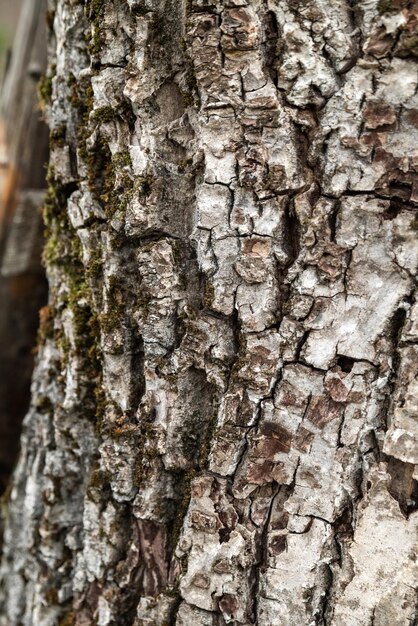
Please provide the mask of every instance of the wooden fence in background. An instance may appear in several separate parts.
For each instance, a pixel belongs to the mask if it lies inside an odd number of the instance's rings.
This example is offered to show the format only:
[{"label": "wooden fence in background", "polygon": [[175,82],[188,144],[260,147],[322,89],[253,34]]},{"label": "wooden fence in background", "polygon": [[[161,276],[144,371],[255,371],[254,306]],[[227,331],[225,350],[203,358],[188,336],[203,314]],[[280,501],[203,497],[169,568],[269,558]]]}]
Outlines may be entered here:
[{"label": "wooden fence in background", "polygon": [[0,144],[0,493],[4,491],[18,452],[21,423],[28,406],[35,340],[38,323],[38,312],[46,298],[46,282],[40,260],[42,243],[42,230],[41,209],[45,188],[46,166],[48,155],[48,132],[40,112],[37,99],[37,83],[46,66],[46,39],[45,24],[46,0],[24,0],[14,43],[2,87],[1,97]]}]

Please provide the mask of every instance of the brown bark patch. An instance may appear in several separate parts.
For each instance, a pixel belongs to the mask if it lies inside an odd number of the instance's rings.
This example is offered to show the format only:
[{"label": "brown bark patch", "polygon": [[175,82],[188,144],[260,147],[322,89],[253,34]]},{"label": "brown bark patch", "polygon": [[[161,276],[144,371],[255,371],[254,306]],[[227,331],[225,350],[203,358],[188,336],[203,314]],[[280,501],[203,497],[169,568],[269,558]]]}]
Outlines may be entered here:
[{"label": "brown bark patch", "polygon": [[204,574],[200,573],[197,573],[192,580],[192,584],[197,587],[200,588],[205,589],[209,588],[210,584],[210,580],[208,576]]},{"label": "brown bark patch", "polygon": [[299,470],[299,475],[298,473],[299,478],[306,487],[306,485],[313,489],[321,489],[321,485],[320,483],[312,472],[302,468],[302,469]]},{"label": "brown bark patch", "polygon": [[302,426],[300,426],[294,438],[294,447],[301,452],[305,453],[309,452],[312,442],[314,438],[314,434],[310,431]]},{"label": "brown bark patch", "polygon": [[261,485],[266,484],[272,481],[273,479],[272,475],[275,464],[271,461],[267,460],[263,460],[265,461],[252,463],[248,465],[247,472],[247,479],[249,483]]},{"label": "brown bark patch", "polygon": [[330,398],[320,397],[314,397],[311,402],[307,414],[306,419],[320,428],[322,428],[327,424],[339,416],[341,409],[340,405]]},{"label": "brown bark patch", "polygon": [[320,270],[325,274],[329,276],[329,278],[334,280],[341,275],[342,263],[342,256],[340,250],[337,255],[326,253],[322,256],[317,265]]},{"label": "brown bark patch", "polygon": [[206,514],[201,512],[197,510],[193,510],[190,515],[191,526],[198,530],[205,532],[211,533],[211,534],[216,532],[217,524],[217,520],[215,516]]},{"label": "brown bark patch", "polygon": [[272,438],[266,437],[262,437],[258,442],[256,446],[255,453],[258,457],[270,459],[273,459],[276,454],[281,453],[286,453],[290,451],[290,446],[279,439]]},{"label": "brown bark patch", "polygon": [[219,574],[230,573],[232,569],[231,561],[228,559],[219,559],[219,560],[215,562],[212,569],[217,573]]},{"label": "brown bark patch", "polygon": [[298,407],[302,407],[306,399],[297,395],[292,391],[292,387],[285,382],[282,387],[280,391],[280,404],[285,407],[293,406]]},{"label": "brown bark patch", "polygon": [[290,450],[292,442],[292,434],[279,425],[272,422],[264,422],[261,428],[261,436],[256,447],[256,455],[262,458],[272,459],[277,453],[281,452],[288,453]]},{"label": "brown bark patch", "polygon": [[225,12],[222,22],[221,29],[223,33],[222,40],[222,49],[231,51],[242,50],[240,51],[255,49],[258,44],[258,31],[256,27],[256,23],[249,12],[243,8],[237,8]]},{"label": "brown bark patch", "polygon": [[219,607],[223,614],[231,618],[232,618],[237,611],[239,607],[239,601],[237,597],[232,594],[226,593],[221,596],[219,603]]},{"label": "brown bark patch", "polygon": [[396,121],[396,112],[393,107],[384,102],[368,102],[365,107],[363,113],[366,127],[370,129],[375,129],[380,127],[394,124]]},{"label": "brown bark patch", "polygon": [[239,276],[245,280],[249,284],[255,284],[264,282],[268,275],[268,267],[263,259],[259,258],[248,258],[242,257],[234,266],[235,270]]},{"label": "brown bark patch", "polygon": [[275,535],[271,540],[269,544],[269,550],[272,556],[276,556],[280,554],[286,550],[287,546],[287,541],[285,535]]},{"label": "brown bark patch", "polygon": [[164,526],[148,520],[138,520],[139,536],[139,544],[142,564],[144,568],[142,578],[142,583],[143,595],[148,596],[152,596],[156,595],[166,586],[168,577],[166,557],[166,530]]},{"label": "brown bark patch", "polygon": [[386,33],[386,29],[382,26],[376,33],[371,36],[366,49],[367,53],[378,58],[384,57],[391,49],[393,44],[393,37]]},{"label": "brown bark patch", "polygon": [[286,511],[282,511],[278,516],[271,520],[271,529],[274,530],[278,531],[279,530],[283,530],[287,528],[288,521],[289,519],[289,515]]},{"label": "brown bark patch", "polygon": [[331,374],[326,377],[325,384],[324,383],[325,388],[332,399],[333,400],[338,403],[345,402],[349,395],[350,391],[345,385],[341,379],[337,374]]},{"label": "brown bark patch", "polygon": [[407,122],[416,128],[418,128],[418,110],[416,109],[411,109],[406,113],[405,117]]}]

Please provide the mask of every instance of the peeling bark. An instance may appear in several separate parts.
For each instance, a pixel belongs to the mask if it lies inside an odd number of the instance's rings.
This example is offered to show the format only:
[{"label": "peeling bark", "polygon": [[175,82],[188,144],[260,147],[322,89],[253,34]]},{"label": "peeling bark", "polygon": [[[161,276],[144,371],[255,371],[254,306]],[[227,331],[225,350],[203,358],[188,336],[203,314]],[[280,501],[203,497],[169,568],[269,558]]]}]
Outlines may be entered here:
[{"label": "peeling bark", "polygon": [[48,237],[44,255],[51,289],[19,461],[11,494],[1,577],[4,608],[0,624],[182,626],[259,625],[405,626],[416,623],[417,450],[416,389],[417,305],[415,301],[418,112],[416,3],[272,0],[117,0],[54,0],[48,14],[50,52],[46,99],[51,134],[50,187],[44,214]]}]

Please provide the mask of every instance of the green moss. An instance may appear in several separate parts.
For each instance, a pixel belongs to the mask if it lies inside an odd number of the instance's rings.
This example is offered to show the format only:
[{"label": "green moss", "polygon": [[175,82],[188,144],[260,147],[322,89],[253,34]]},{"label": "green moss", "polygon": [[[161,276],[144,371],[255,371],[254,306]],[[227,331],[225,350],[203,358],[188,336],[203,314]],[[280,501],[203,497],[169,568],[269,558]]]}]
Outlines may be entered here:
[{"label": "green moss", "polygon": [[159,455],[154,445],[155,439],[155,431],[152,423],[153,417],[151,414],[143,417],[138,429],[135,434],[137,439],[138,455],[134,472],[133,481],[135,486],[139,487],[147,477],[149,468],[153,462]]},{"label": "green moss", "polygon": [[103,265],[102,261],[101,250],[99,246],[93,246],[90,251],[90,260],[86,269],[86,275],[90,283],[97,281],[98,278],[102,276],[103,270]]},{"label": "green moss", "polygon": [[114,154],[112,158],[113,163],[116,168],[121,169],[125,167],[131,167],[132,163],[129,151],[125,150]]},{"label": "green moss", "polygon": [[400,38],[396,51],[397,56],[403,58],[414,57],[418,57],[418,35],[414,35],[405,35]]},{"label": "green moss", "polygon": [[54,220],[60,217],[63,209],[64,211],[66,205],[62,206],[62,200],[60,192],[60,184],[58,178],[56,177],[54,168],[50,165],[47,175],[47,179],[48,187],[44,202],[42,213],[45,226],[48,228],[53,224]]},{"label": "green moss", "polygon": [[51,588],[46,591],[44,595],[47,605],[48,606],[53,606],[57,604],[58,600],[58,594],[56,589],[52,588]]},{"label": "green moss", "polygon": [[114,330],[120,326],[120,318],[119,311],[114,310],[109,312],[100,314],[100,323],[104,333],[111,334]]},{"label": "green moss", "polygon": [[75,626],[76,622],[76,618],[74,612],[72,611],[68,611],[61,619],[58,624],[58,626]]},{"label": "green moss", "polygon": [[92,119],[104,123],[109,122],[115,119],[115,110],[110,106],[106,106],[95,109],[92,114]]},{"label": "green moss", "polygon": [[135,117],[133,113],[132,108],[126,100],[123,100],[115,107],[107,105],[93,110],[92,119],[101,123],[107,123],[118,119],[122,119],[129,124],[131,131],[135,122]]},{"label": "green moss", "polygon": [[286,315],[291,314],[292,310],[292,302],[288,300],[286,300],[282,302],[281,307],[281,311],[282,315]]},{"label": "green moss", "polygon": [[190,106],[194,106],[199,107],[201,103],[199,91],[197,82],[194,70],[191,62],[189,62],[187,70],[185,76],[185,85],[186,89],[182,91],[183,101],[186,108]]},{"label": "green moss", "polygon": [[111,154],[107,143],[103,137],[99,136],[92,150],[85,155],[85,160],[88,170],[88,182],[90,190],[95,197],[104,207],[107,214],[106,209],[110,202],[111,195],[114,190],[115,180],[115,175],[112,163]]},{"label": "green moss", "polygon": [[57,347],[60,353],[62,370],[64,368],[66,363],[69,355],[71,347],[70,342],[68,338],[62,329],[56,331],[55,335],[55,339]]},{"label": "green moss", "polygon": [[73,73],[70,73],[67,80],[67,85],[70,90],[70,95],[68,96],[68,100],[77,111],[79,115],[80,128],[83,128],[88,121],[89,115],[93,108],[94,98],[93,87],[92,89],[91,81],[86,77],[79,80],[76,79]]},{"label": "green moss", "polygon": [[67,212],[67,204],[68,198],[74,190],[74,185],[63,185],[51,169],[48,175],[49,186],[43,213],[46,233],[46,243],[43,255],[44,262],[50,271],[54,266],[67,277],[64,282],[67,286],[67,296],[61,299],[61,307],[71,309],[74,334],[74,347],[70,346],[69,340],[61,329],[55,332],[55,340],[64,361],[71,349],[75,348],[82,369],[85,374],[84,380],[83,413],[85,417],[94,421],[102,418],[104,407],[100,343],[100,331],[97,317],[92,307],[91,272],[98,273],[99,258],[96,259],[89,271],[85,269],[82,260],[81,243],[77,233],[70,223]]},{"label": "green moss", "polygon": [[50,131],[50,148],[52,149],[56,147],[64,147],[66,143],[66,133],[67,129],[65,123]]},{"label": "green moss", "polygon": [[35,399],[35,408],[41,413],[51,413],[53,410],[53,406],[50,399],[46,396],[43,395],[39,396]]},{"label": "green moss", "polygon": [[38,97],[41,105],[50,104],[52,95],[52,76],[43,75],[39,80],[37,85]]},{"label": "green moss", "polygon": [[68,307],[72,310],[76,350],[84,375],[84,389],[83,416],[95,422],[99,431],[103,418],[106,404],[103,390],[102,373],[102,361],[100,345],[100,329],[97,314],[92,310],[91,299],[91,291],[84,279],[76,282],[70,279],[72,283],[68,300]]},{"label": "green moss", "polygon": [[103,471],[98,468],[91,473],[88,488],[92,488],[101,490],[108,485],[110,477],[108,473]]},{"label": "green moss", "polygon": [[55,265],[65,266],[70,264],[74,258],[80,258],[81,248],[81,243],[76,233],[65,229],[65,220],[55,222],[51,228],[46,229],[45,233],[46,239],[42,257],[45,267],[51,267]]},{"label": "green moss", "polygon": [[379,0],[377,7],[378,11],[382,14],[393,13],[398,13],[407,6],[407,0]]},{"label": "green moss", "polygon": [[213,285],[208,281],[206,281],[205,284],[204,289],[203,300],[203,304],[205,308],[210,309],[214,298],[215,292]]},{"label": "green moss", "polygon": [[67,211],[67,201],[69,196],[74,192],[77,187],[75,184],[63,184],[55,175],[54,169],[50,168],[47,176],[48,188],[43,207],[43,218],[45,226],[45,245],[43,255],[43,261],[46,268],[56,264],[61,265],[66,265],[70,264],[75,260],[79,260],[81,256],[81,243],[76,233],[69,222]]},{"label": "green moss", "polygon": [[105,139],[100,136],[97,140],[95,146],[85,155],[85,160],[88,170],[87,176],[89,187],[96,199],[102,206],[109,220],[115,215],[117,211],[124,211],[127,204],[133,196],[135,192],[141,193],[145,184],[149,184],[149,182],[144,180],[134,181],[130,168],[131,162],[128,152],[122,152],[112,156],[107,143]]},{"label": "green moss", "polygon": [[[96,200],[100,203],[109,219],[119,210],[124,210],[134,191],[134,181],[130,170],[131,164],[130,154],[127,150],[119,152],[112,156],[107,142],[99,132],[98,136],[93,146],[87,149],[86,143],[91,131],[91,126],[88,122],[105,123],[118,119],[124,119],[131,128],[134,118],[131,106],[125,100],[116,108],[106,106],[93,110],[94,96],[90,81],[77,81],[74,75],[70,74],[67,80],[70,91],[69,101],[78,112],[79,118],[77,137],[78,154],[87,167],[87,179],[89,187]],[[147,181],[139,181],[138,186],[142,183]],[[98,264],[95,269],[99,270]]]},{"label": "green moss", "polygon": [[103,45],[103,40],[102,27],[105,3],[104,0],[86,0],[85,7],[85,14],[88,20],[90,21],[92,30],[92,35],[89,47],[90,54],[94,56],[99,54]]}]

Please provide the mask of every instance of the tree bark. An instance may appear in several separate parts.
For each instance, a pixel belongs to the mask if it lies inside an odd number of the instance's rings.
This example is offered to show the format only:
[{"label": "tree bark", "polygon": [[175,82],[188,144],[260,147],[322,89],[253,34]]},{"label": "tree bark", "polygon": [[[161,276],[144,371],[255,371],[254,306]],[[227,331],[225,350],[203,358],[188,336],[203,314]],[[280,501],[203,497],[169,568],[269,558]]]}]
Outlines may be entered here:
[{"label": "tree bark", "polygon": [[51,131],[50,187],[44,213],[48,237],[44,254],[50,285],[49,307],[44,312],[31,408],[26,418],[21,453],[10,498],[2,569],[3,625],[268,626],[405,626],[417,623],[417,472],[416,364],[417,308],[414,297],[418,187],[417,3],[404,1],[242,0],[54,0],[49,7],[49,71],[41,86]]}]

